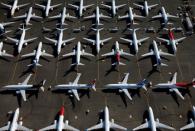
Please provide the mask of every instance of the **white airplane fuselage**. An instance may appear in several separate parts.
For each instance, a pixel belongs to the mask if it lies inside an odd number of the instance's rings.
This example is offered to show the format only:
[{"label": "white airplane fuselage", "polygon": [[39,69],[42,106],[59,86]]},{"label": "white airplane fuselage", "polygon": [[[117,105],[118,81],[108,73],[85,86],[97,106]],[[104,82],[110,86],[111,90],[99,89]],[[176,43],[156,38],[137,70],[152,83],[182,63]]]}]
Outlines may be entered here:
[{"label": "white airplane fuselage", "polygon": [[61,25],[65,22],[66,14],[66,8],[64,7],[62,12],[61,19]]},{"label": "white airplane fuselage", "polygon": [[37,49],[35,56],[35,60],[34,58],[35,63],[38,63],[42,53],[41,48],[42,50],[42,43],[40,42]]},{"label": "white airplane fuselage", "polygon": [[17,8],[18,0],[15,0],[11,9],[11,16],[13,16],[15,12],[15,11]]},{"label": "white airplane fuselage", "polygon": [[97,5],[96,10],[96,24],[99,25],[100,23],[100,16],[99,7]]},{"label": "white airplane fuselage", "polygon": [[112,0],[112,11],[114,17],[116,14],[116,4],[115,0]]},{"label": "white airplane fuselage", "polygon": [[25,21],[25,24],[28,25],[32,16],[32,7],[30,7]]},{"label": "white airplane fuselage", "polygon": [[164,7],[161,8],[161,9],[163,20],[166,26],[167,22],[168,24],[168,19],[167,14]]},{"label": "white airplane fuselage", "polygon": [[57,127],[57,131],[62,131],[63,130],[64,120],[64,108],[63,106],[60,110],[59,119],[57,125],[56,129]]},{"label": "white airplane fuselage", "polygon": [[149,10],[147,1],[144,1],[144,7],[145,15],[148,16],[149,14]]},{"label": "white airplane fuselage", "polygon": [[177,44],[174,38],[173,32],[171,30],[169,33],[169,40],[172,47],[174,53],[176,53],[177,49],[177,45],[176,47]]},{"label": "white airplane fuselage", "polygon": [[33,85],[28,84],[30,85],[23,85],[17,84],[19,85],[9,85],[9,87],[4,87],[4,89],[9,90],[26,90],[33,87]]},{"label": "white airplane fuselage", "polygon": [[104,121],[105,131],[110,131],[110,127],[109,116],[109,111],[107,107],[105,107],[104,116]]},{"label": "white airplane fuselage", "polygon": [[79,13],[80,18],[83,14],[83,0],[80,0]]},{"label": "white airplane fuselage", "polygon": [[51,6],[51,0],[48,0],[47,3],[47,4],[45,8],[45,16],[48,16],[49,14],[50,8],[52,11]]},{"label": "white airplane fuselage", "polygon": [[63,31],[60,31],[58,38],[57,45],[57,54],[59,55],[61,51],[62,46],[63,42],[62,44],[63,38]]},{"label": "white airplane fuselage", "polygon": [[24,42],[26,31],[27,30],[23,30],[22,34],[20,38],[19,43],[17,43],[18,45],[18,53],[20,53],[22,49]]},{"label": "white airplane fuselage", "polygon": [[153,45],[154,49],[153,52],[154,50],[154,54],[156,58],[157,63],[161,61],[161,59],[159,51],[157,45],[155,41],[153,41]]},{"label": "white airplane fuselage", "polygon": [[149,119],[148,123],[149,121],[149,126],[151,129],[151,131],[156,131],[156,123],[154,119],[154,116],[153,111],[151,107],[149,107]]},{"label": "white airplane fuselage", "polygon": [[3,32],[5,31],[5,29],[3,25],[4,24],[0,24],[0,31]]},{"label": "white airplane fuselage", "polygon": [[101,43],[100,38],[100,34],[99,30],[97,30],[96,37],[96,49],[98,54],[100,51],[100,45]]},{"label": "white airplane fuselage", "polygon": [[134,47],[135,52],[137,53],[138,51],[139,46],[138,48],[138,43],[137,36],[135,31],[134,29],[132,36],[133,34],[133,39],[132,43]]},{"label": "white airplane fuselage", "polygon": [[131,24],[134,20],[134,17],[133,12],[131,7],[129,7],[129,20]]},{"label": "white airplane fuselage", "polygon": [[81,51],[81,45],[79,41],[77,45],[76,56],[76,63],[79,64],[80,63]]},{"label": "white airplane fuselage", "polygon": [[17,108],[14,114],[12,122],[9,129],[11,131],[16,131],[17,129],[17,124],[18,126],[17,122],[19,117],[19,108]]}]

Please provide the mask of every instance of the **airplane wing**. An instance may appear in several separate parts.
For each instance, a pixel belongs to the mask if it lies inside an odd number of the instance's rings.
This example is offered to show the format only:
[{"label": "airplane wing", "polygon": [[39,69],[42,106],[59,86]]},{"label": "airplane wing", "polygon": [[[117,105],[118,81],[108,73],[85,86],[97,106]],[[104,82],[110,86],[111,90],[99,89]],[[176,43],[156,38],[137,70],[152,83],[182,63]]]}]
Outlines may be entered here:
[{"label": "airplane wing", "polygon": [[75,19],[77,18],[68,14],[65,16],[68,18]]},{"label": "airplane wing", "polygon": [[123,130],[127,130],[127,128],[121,126],[113,122],[110,122],[110,128],[113,128]]},{"label": "airplane wing", "polygon": [[154,51],[153,50],[148,53],[142,55],[142,57],[147,57],[153,55],[154,55]]},{"label": "airplane wing", "polygon": [[6,37],[7,39],[13,42],[18,43],[20,41],[18,40],[10,37]]},{"label": "airplane wing", "polygon": [[57,15],[49,17],[51,19],[61,18],[62,15],[60,14],[58,15]]},{"label": "airplane wing", "polygon": [[80,101],[80,97],[79,97],[77,89],[71,89],[71,90],[73,94],[76,98],[79,102]]},{"label": "airplane wing", "polygon": [[32,75],[33,74],[29,74],[25,80],[20,84],[23,85],[27,85],[29,80],[30,80],[30,79]]},{"label": "airplane wing", "polygon": [[24,101],[28,100],[26,98],[26,94],[25,90],[21,90],[19,91]]},{"label": "airplane wing", "polygon": [[104,4],[100,4],[103,6],[110,9],[111,11],[112,7],[111,6]]},{"label": "airplane wing", "polygon": [[26,131],[32,131],[32,130],[19,124],[17,126],[17,130]]},{"label": "airplane wing", "polygon": [[30,39],[24,40],[24,43],[27,43],[33,41],[39,37],[35,37]]},{"label": "airplane wing", "polygon": [[169,43],[169,40],[162,38],[158,37],[156,38],[165,42]]},{"label": "airplane wing", "polygon": [[126,41],[126,42],[130,42],[132,44],[133,41],[129,39],[127,39],[120,37],[120,39]]},{"label": "airplane wing", "polygon": [[103,57],[106,56],[111,56],[115,54],[114,51],[113,49],[113,51],[102,55]]},{"label": "airplane wing", "polygon": [[81,55],[88,56],[95,56],[91,54],[84,51],[83,52],[82,50]]},{"label": "airplane wing", "polygon": [[27,4],[18,5],[17,8],[21,8],[26,6],[30,4],[31,3],[25,3]]},{"label": "airplane wing", "polygon": [[167,13],[167,17],[174,18],[178,18],[178,16],[171,15]]},{"label": "airplane wing", "polygon": [[50,7],[51,8],[55,8],[61,5],[62,4],[57,4]]},{"label": "airplane wing", "polygon": [[43,18],[34,14],[31,16],[31,18],[36,19],[41,19]]},{"label": "airplane wing", "polygon": [[124,84],[126,84],[128,80],[129,74],[130,73],[126,73],[126,74],[122,82]]},{"label": "airplane wing", "polygon": [[71,41],[75,39],[75,36],[74,38],[66,39],[68,40],[63,40],[63,43],[66,43]]},{"label": "airplane wing", "polygon": [[177,88],[173,88],[170,90],[174,91],[182,100],[186,99],[184,97]]},{"label": "airplane wing", "polygon": [[43,37],[47,40],[51,42],[56,43],[57,43],[57,40],[52,39],[47,37]]},{"label": "airplane wing", "polygon": [[152,17],[152,19],[155,19],[163,17],[162,16],[161,12],[160,14]]},{"label": "airplane wing", "polygon": [[148,120],[147,122],[133,129],[133,131],[137,131],[137,130],[149,128],[149,125]]},{"label": "airplane wing", "polygon": [[171,81],[172,84],[176,84],[177,78],[177,72],[175,72]]},{"label": "airplane wing", "polygon": [[185,129],[190,129],[195,127],[194,122],[193,120],[191,123],[181,128],[180,127],[180,131],[187,130]]},{"label": "airplane wing", "polygon": [[116,6],[117,9],[121,8],[127,4],[123,4],[121,5]]},{"label": "airplane wing", "polygon": [[174,128],[166,125],[159,122],[156,122],[156,127],[158,128],[162,128],[172,130],[176,130]]},{"label": "airplane wing", "polygon": [[134,3],[132,4],[136,6],[137,6],[137,7],[142,9],[143,11],[144,7],[144,6]]},{"label": "airplane wing", "polygon": [[27,14],[24,14],[24,15],[12,17],[15,19],[22,19],[27,17]]},{"label": "airplane wing", "polygon": [[2,1],[1,3],[2,5],[10,9],[12,8],[12,6],[4,3]]},{"label": "airplane wing", "polygon": [[74,8],[76,8],[77,11],[79,8],[79,6],[71,4],[67,4],[70,6]]},{"label": "airplane wing", "polygon": [[93,46],[95,44],[95,40],[90,39],[86,38],[82,38],[85,40],[89,42],[93,43]]},{"label": "airplane wing", "polygon": [[132,100],[132,98],[127,89],[122,89],[122,90],[127,97],[131,100]]},{"label": "airplane wing", "polygon": [[144,37],[146,38],[139,39],[138,42],[139,43],[143,42],[150,38],[151,37]]},{"label": "airplane wing", "polygon": [[91,131],[92,130],[104,128],[104,125],[102,121],[100,123],[87,129],[87,131]]},{"label": "airplane wing", "polygon": [[44,11],[46,7],[46,6],[38,4],[34,4],[37,6],[43,9]]},{"label": "airplane wing", "polygon": [[52,57],[54,56],[45,52],[42,52],[41,55],[44,56],[48,57]]},{"label": "airplane wing", "polygon": [[76,53],[74,49],[73,52],[66,54],[63,55],[63,57],[67,57],[71,56],[76,55]]},{"label": "airplane wing", "polygon": [[140,15],[133,14],[134,16],[134,18],[146,18],[144,16],[140,16]]},{"label": "airplane wing", "polygon": [[112,37],[107,38],[100,41],[103,43],[106,42],[112,39]]},{"label": "airplane wing", "polygon": [[14,23],[16,22],[6,22],[4,23],[0,23],[4,26],[6,26]]},{"label": "airplane wing", "polygon": [[36,52],[35,50],[34,52],[27,54],[20,56],[23,57],[28,57],[35,56]]},{"label": "airplane wing", "polygon": [[169,53],[164,52],[160,50],[159,49],[159,53],[160,55],[169,56],[175,56]]},{"label": "airplane wing", "polygon": [[149,5],[148,8],[151,9],[157,6],[159,4],[152,4],[154,5]]},{"label": "airplane wing", "polygon": [[132,54],[124,52],[125,51],[119,51],[119,52],[121,56],[123,55],[130,56],[134,56]]},{"label": "airplane wing", "polygon": [[83,6],[83,9],[86,9],[94,5],[95,4],[89,4],[91,5],[87,5]]},{"label": "airplane wing", "polygon": [[185,39],[187,37],[181,37],[183,38],[175,39],[175,40],[176,43],[179,44],[177,43]]},{"label": "airplane wing", "polygon": [[89,19],[97,17],[96,16],[94,13],[93,15],[85,17],[83,18],[85,19]]},{"label": "airplane wing", "polygon": [[9,54],[4,51],[2,53],[1,51],[1,56],[11,57],[15,57],[13,55]]},{"label": "airplane wing", "polygon": [[129,17],[129,15],[127,14],[123,16],[119,16],[118,19],[124,19]]},{"label": "airplane wing", "polygon": [[76,131],[80,131],[78,129],[74,128],[74,127],[69,125],[65,123],[63,126],[63,129],[67,130]]},{"label": "airplane wing", "polygon": [[102,14],[98,15],[101,17],[99,18],[112,18],[110,17]]},{"label": "airplane wing", "polygon": [[39,130],[39,131],[43,131],[52,130],[56,129],[56,124],[55,124],[48,126]]},{"label": "airplane wing", "polygon": [[0,131],[10,130],[9,129],[9,125],[7,125],[5,126],[0,128]]},{"label": "airplane wing", "polygon": [[80,78],[81,74],[82,73],[77,73],[77,76],[73,83],[73,85],[77,84]]}]

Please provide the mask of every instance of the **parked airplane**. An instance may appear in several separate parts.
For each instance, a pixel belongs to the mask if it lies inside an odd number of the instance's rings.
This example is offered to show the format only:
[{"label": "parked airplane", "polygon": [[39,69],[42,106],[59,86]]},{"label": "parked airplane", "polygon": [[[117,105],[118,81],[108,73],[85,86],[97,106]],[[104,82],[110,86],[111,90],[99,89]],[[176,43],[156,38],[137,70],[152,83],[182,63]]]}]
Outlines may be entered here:
[{"label": "parked airplane", "polygon": [[15,57],[13,55],[6,53],[6,51],[1,49],[3,48],[3,42],[0,42],[0,56],[3,57],[3,56],[10,57]]},{"label": "parked airplane", "polygon": [[103,57],[107,56],[105,57],[110,56],[115,56],[116,62],[112,63],[112,65],[126,65],[120,61],[121,56],[125,56],[123,55],[130,56],[134,56],[131,54],[127,53],[123,51],[124,50],[119,48],[119,44],[118,41],[116,41],[115,46],[115,50],[113,49],[111,50],[113,51],[102,55]]},{"label": "parked airplane", "polygon": [[79,17],[82,17],[83,15],[83,9],[85,12],[86,9],[94,5],[95,4],[85,5],[84,7],[83,2],[83,0],[80,0],[80,2],[79,6],[71,4],[67,4],[70,6],[74,8],[77,8],[75,9],[79,11]]},{"label": "parked airplane", "polygon": [[157,128],[162,128],[172,130],[176,130],[174,128],[164,124],[160,123],[158,117],[155,122],[155,120],[153,111],[151,107],[149,107],[149,119],[150,120],[146,119],[146,122],[143,124],[133,129],[133,131],[135,131],[143,129],[150,128],[151,130],[152,131],[157,131]]},{"label": "parked airplane", "polygon": [[156,62],[158,62],[154,65],[152,66],[168,66],[168,65],[161,62],[161,56],[164,56],[162,55],[167,56],[173,56],[173,55],[162,51],[161,48],[159,51],[157,44],[155,40],[153,40],[153,50],[152,48],[150,52],[143,55],[141,56],[144,57],[153,56],[153,54],[156,58]]},{"label": "parked airplane", "polygon": [[146,91],[147,91],[147,90],[146,86],[149,82],[145,79],[137,83],[133,84],[129,84],[127,83],[129,75],[129,73],[125,73],[125,76],[122,82],[118,82],[117,84],[108,84],[106,85],[106,89],[112,89],[119,90],[120,93],[124,93],[131,101],[132,99],[132,98],[128,91],[128,89],[134,90],[143,89]]},{"label": "parked airplane", "polygon": [[53,90],[53,91],[62,90],[67,90],[69,91],[67,92],[72,94],[69,96],[73,96],[74,95],[79,102],[80,100],[80,96],[79,98],[78,90],[86,89],[84,90],[92,88],[95,92],[96,90],[95,85],[95,81],[97,80],[93,80],[92,83],[88,84],[78,84],[79,78],[80,80],[81,73],[77,73],[77,76],[75,80],[73,81],[75,82],[69,82],[69,84],[66,84],[56,85],[54,89]]},{"label": "parked airplane", "polygon": [[14,91],[17,93],[15,94],[20,94],[25,102],[26,100],[27,102],[26,95],[26,91],[36,91],[40,88],[43,92],[44,90],[43,84],[44,85],[45,83],[45,79],[42,83],[41,86],[37,87],[33,86],[35,85],[29,84],[28,83],[29,79],[31,78],[32,74],[29,74],[25,80],[21,83],[19,83],[16,85],[9,85],[2,87],[3,91]]},{"label": "parked airplane", "polygon": [[79,131],[79,130],[75,128],[70,125],[69,126],[69,122],[67,119],[64,123],[64,111],[65,113],[64,109],[65,110],[63,106],[60,108],[59,115],[59,116],[58,120],[56,120],[53,122],[55,123],[47,127],[41,129],[38,131],[44,131],[57,129],[55,130],[59,131],[68,130],[75,131]]},{"label": "parked airplane", "polygon": [[29,66],[41,66],[43,65],[39,64],[39,60],[42,56],[53,57],[53,55],[46,53],[44,49],[42,52],[42,42],[40,42],[38,46],[37,50],[35,50],[31,53],[26,54],[21,56],[22,57],[30,57],[35,56],[35,57],[32,64],[28,65]]},{"label": "parked airplane", "polygon": [[177,51],[177,46],[179,43],[180,42],[186,38],[187,37],[182,37],[178,39],[175,39],[174,36],[173,31],[172,31],[174,28],[170,29],[168,29],[168,34],[169,40],[164,38],[161,38],[157,37],[157,39],[161,40],[167,43],[167,45],[171,45],[174,53],[175,55]]},{"label": "parked airplane", "polygon": [[149,10],[150,10],[158,5],[159,4],[148,5],[148,2],[145,0],[144,3],[144,5],[142,5],[134,3],[133,4],[145,12],[145,15],[148,16],[149,14]]},{"label": "parked airplane", "polygon": [[81,55],[82,56],[95,56],[91,54],[86,52],[85,52],[84,48],[82,51],[81,49],[81,45],[80,40],[77,45],[77,49],[75,50],[74,48],[73,52],[63,55],[63,57],[66,57],[75,55],[76,57],[76,62],[70,65],[84,65],[84,64],[80,62]]},{"label": "parked airplane", "polygon": [[26,12],[24,15],[14,17],[12,18],[19,19],[25,19],[25,25],[32,25],[30,22],[31,17],[33,19],[42,19],[42,17],[34,15],[36,14],[34,13],[32,13],[32,9],[34,8],[30,7],[27,14]]},{"label": "parked airplane", "polygon": [[139,24],[134,22],[134,20],[137,18],[146,18],[143,16],[137,15],[134,13],[133,12],[131,7],[130,6],[127,14],[123,16],[119,16],[118,19],[129,19],[130,23],[128,24]]},{"label": "parked airplane", "polygon": [[61,51],[62,45],[65,46],[67,42],[69,42],[75,39],[76,38],[72,38],[65,40],[63,40],[63,31],[67,29],[62,29],[56,28],[58,31],[58,39],[56,40],[46,37],[43,37],[46,39],[51,42],[55,44],[56,47],[57,45],[57,54],[59,55]]},{"label": "parked airplane", "polygon": [[195,88],[195,81],[193,78],[192,82],[187,83],[185,82],[176,82],[177,78],[177,72],[175,72],[173,76],[171,81],[168,81],[168,83],[160,83],[156,85],[155,86],[154,90],[156,88],[165,89],[169,89],[169,92],[173,92],[177,94],[175,95],[177,95],[182,99],[184,100],[185,99],[183,95],[180,93],[179,89],[185,89],[183,90],[187,89],[192,86]]},{"label": "parked airplane", "polygon": [[168,24],[173,24],[169,22],[168,23],[168,18],[180,18],[178,16],[170,15],[168,12],[167,14],[164,7],[161,7],[161,13],[158,14],[160,15],[153,16],[152,19],[156,19],[161,18],[163,19],[163,23],[162,24],[166,26]]},{"label": "parked airplane", "polygon": [[52,10],[57,7],[61,5],[62,4],[58,4],[51,6],[51,0],[47,0],[47,2],[46,6],[38,4],[34,4],[36,5],[44,10],[45,10],[45,16],[47,17],[49,15],[49,11]]},{"label": "parked airplane", "polygon": [[96,50],[98,54],[100,51],[100,45],[101,45],[105,44],[103,43],[108,41],[113,38],[111,37],[101,40],[100,37],[100,31],[104,29],[103,28],[99,29],[95,29],[93,28],[91,29],[97,32],[96,35],[96,40],[94,40],[87,38],[82,38],[85,40],[93,44],[94,45],[96,45]]},{"label": "parked airplane", "polygon": [[9,8],[11,11],[11,16],[13,16],[15,12],[16,8],[18,10],[21,8],[26,6],[30,4],[31,3],[21,4],[23,5],[18,5],[18,0],[14,0],[13,3],[13,5],[9,5],[2,2],[0,3],[7,8]]},{"label": "parked airplane", "polygon": [[110,119],[109,116],[109,111],[107,105],[104,110],[104,120],[100,119],[100,123],[87,129],[87,131],[96,130],[102,128],[104,128],[105,131],[110,131],[111,127],[113,130],[113,128],[122,130],[126,130],[128,129],[115,123],[114,122],[113,118],[111,122],[109,119]]},{"label": "parked airplane", "polygon": [[104,4],[100,4],[103,6],[110,9],[111,11],[112,9],[112,15],[115,16],[118,9],[123,7],[127,4],[118,5],[117,7],[115,0],[112,0],[112,2],[111,6]]},{"label": "parked airplane", "polygon": [[18,130],[25,131],[31,131],[33,130],[26,127],[22,126],[23,122],[21,121],[18,122],[19,118],[19,108],[17,108],[13,115],[13,117],[12,121],[8,121],[8,124],[5,126],[0,128],[0,131],[6,131],[4,130],[14,131]]},{"label": "parked airplane", "polygon": [[133,45],[134,47],[135,52],[137,55],[138,51],[138,46],[142,44],[141,43],[145,41],[151,37],[146,37],[138,40],[137,37],[136,31],[140,29],[138,28],[136,29],[130,29],[128,30],[132,31],[132,40],[127,39],[120,37],[120,39],[130,43],[130,45]]},{"label": "parked airplane", "polygon": [[68,18],[72,19],[76,19],[77,18],[68,14],[70,13],[66,13],[66,7],[64,7],[62,13],[59,14],[59,15],[48,17],[51,19],[56,19],[61,18],[60,23],[60,25],[68,25],[65,23],[65,19]]},{"label": "parked airplane", "polygon": [[[195,123],[194,125],[195,122],[191,117],[190,122],[190,123],[185,126],[181,128],[180,127],[180,131],[191,129],[194,129],[195,127]],[[195,118],[195,107],[193,105],[192,109],[192,113],[194,118]]]},{"label": "parked airplane", "polygon": [[102,25],[104,24],[100,23],[100,18],[111,18],[111,17],[104,15],[101,13],[100,14],[99,8],[97,5],[96,9],[96,13],[90,16],[84,17],[84,19],[88,19],[95,18],[96,19],[96,23],[93,25],[99,26],[97,25]]},{"label": "parked airplane", "polygon": [[26,31],[30,29],[30,28],[25,29],[23,25],[23,28],[18,28],[23,31],[22,32],[20,39],[10,38],[12,37],[6,37],[7,39],[13,42],[16,42],[14,43],[18,46],[17,50],[19,54],[20,53],[22,49],[23,45],[27,45],[28,43],[33,41],[39,37],[37,37],[25,40]]},{"label": "parked airplane", "polygon": [[16,22],[7,22],[5,23],[0,23],[0,36],[3,34],[10,32],[11,31],[5,31],[5,26],[7,26]]}]

